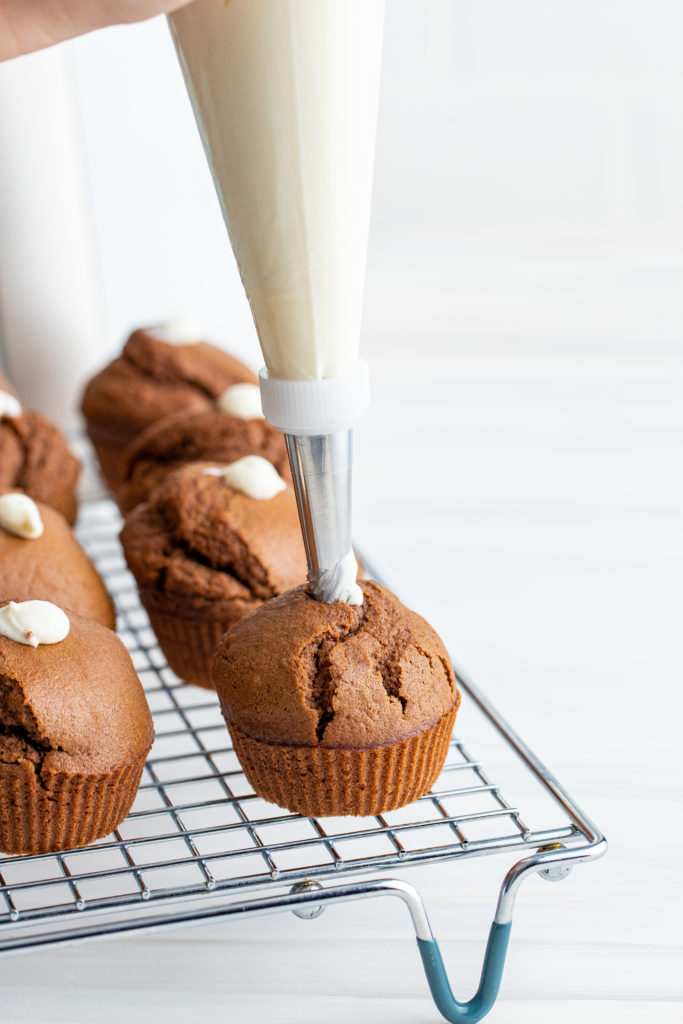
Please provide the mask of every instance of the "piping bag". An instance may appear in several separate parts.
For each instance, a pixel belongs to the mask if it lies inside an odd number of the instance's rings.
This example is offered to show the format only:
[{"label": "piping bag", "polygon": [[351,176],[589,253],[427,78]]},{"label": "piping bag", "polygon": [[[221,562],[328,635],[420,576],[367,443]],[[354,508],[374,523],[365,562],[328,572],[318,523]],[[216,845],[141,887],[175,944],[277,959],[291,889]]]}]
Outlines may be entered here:
[{"label": "piping bag", "polygon": [[319,601],[363,603],[351,541],[351,493],[353,424],[369,407],[368,367],[358,356],[372,183],[385,0],[195,0],[168,19],[246,294],[250,303],[265,363],[259,377],[264,417],[285,435],[308,562],[310,592]]}]

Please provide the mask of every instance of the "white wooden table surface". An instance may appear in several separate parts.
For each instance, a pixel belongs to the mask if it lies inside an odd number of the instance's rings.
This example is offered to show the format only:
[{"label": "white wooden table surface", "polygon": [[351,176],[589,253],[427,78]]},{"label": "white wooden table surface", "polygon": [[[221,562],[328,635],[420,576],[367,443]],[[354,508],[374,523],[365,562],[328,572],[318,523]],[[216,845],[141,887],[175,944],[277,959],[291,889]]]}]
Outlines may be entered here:
[{"label": "white wooden table surface", "polygon": [[[609,837],[610,854],[554,886],[534,877],[520,892],[500,1000],[488,1019],[494,1024],[683,1021],[683,933],[680,721],[683,710],[683,457],[683,359],[670,353],[648,356],[496,351],[491,348],[454,351],[437,339],[416,357],[402,340],[375,338],[367,352],[376,367],[373,412],[357,433],[356,534],[396,590],[440,629],[458,662],[477,680]],[[193,927],[0,958],[0,1019],[15,1024],[171,1024],[182,1021],[359,1024],[437,1021],[405,912],[390,900],[331,908],[317,921],[304,922],[287,915]],[[464,999],[474,988],[502,869],[494,857],[467,864],[420,869],[408,875],[423,893],[456,993]],[[418,376],[430,390],[420,399],[414,380]]]}]

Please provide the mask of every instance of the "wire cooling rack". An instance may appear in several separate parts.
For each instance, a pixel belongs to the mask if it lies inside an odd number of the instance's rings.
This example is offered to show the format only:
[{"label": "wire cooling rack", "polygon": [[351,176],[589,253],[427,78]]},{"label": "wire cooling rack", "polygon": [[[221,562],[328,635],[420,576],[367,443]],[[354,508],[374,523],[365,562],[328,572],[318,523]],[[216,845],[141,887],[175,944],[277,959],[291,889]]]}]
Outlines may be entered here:
[{"label": "wire cooling rack", "polygon": [[532,869],[556,878],[575,861],[600,855],[604,848],[604,838],[475,687],[459,675],[465,703],[469,698],[552,800],[553,823],[529,823],[460,738],[453,738],[444,770],[431,793],[407,807],[370,818],[302,818],[263,801],[251,790],[232,749],[215,694],[181,682],[167,666],[125,564],[118,540],[120,519],[110,500],[95,500],[82,506],[78,535],[116,601],[119,633],[132,655],[154,717],[156,737],[132,811],[116,831],[88,848],[45,855],[0,858],[0,952],[143,927],[251,910],[291,909],[303,916],[315,916],[328,901],[391,893],[409,904],[419,943],[432,940],[419,895],[403,882],[346,882],[350,876],[375,876],[414,864],[505,852],[523,855],[502,885],[496,922],[511,916],[512,900],[521,878]]}]

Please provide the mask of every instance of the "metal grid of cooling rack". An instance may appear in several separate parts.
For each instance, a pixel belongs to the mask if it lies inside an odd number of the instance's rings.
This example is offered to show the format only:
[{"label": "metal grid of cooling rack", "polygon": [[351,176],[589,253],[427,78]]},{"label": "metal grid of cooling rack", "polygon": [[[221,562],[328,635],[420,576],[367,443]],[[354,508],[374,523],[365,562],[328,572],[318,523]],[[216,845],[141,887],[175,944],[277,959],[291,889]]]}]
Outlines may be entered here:
[{"label": "metal grid of cooling rack", "polygon": [[[566,812],[562,825],[544,830],[531,829],[459,738],[452,741],[446,765],[432,793],[407,807],[372,818],[304,818],[266,803],[253,793],[231,748],[215,694],[180,682],[166,665],[125,564],[118,541],[119,517],[109,500],[88,503],[81,512],[80,537],[117,603],[119,632],[130,650],[155,718],[156,737],[131,814],[113,834],[87,848],[42,856],[0,857],[0,951],[30,944],[45,932],[61,940],[81,936],[90,913],[105,921],[99,933],[107,932],[106,914],[119,922],[135,918],[152,905],[162,912],[153,923],[163,923],[163,908],[192,907],[219,894],[241,900],[249,892],[318,879],[341,881],[343,876],[391,870],[411,864],[522,849],[528,854],[554,846],[580,844],[591,839],[575,812],[553,793]],[[32,939],[23,942],[16,935],[26,925]]]}]

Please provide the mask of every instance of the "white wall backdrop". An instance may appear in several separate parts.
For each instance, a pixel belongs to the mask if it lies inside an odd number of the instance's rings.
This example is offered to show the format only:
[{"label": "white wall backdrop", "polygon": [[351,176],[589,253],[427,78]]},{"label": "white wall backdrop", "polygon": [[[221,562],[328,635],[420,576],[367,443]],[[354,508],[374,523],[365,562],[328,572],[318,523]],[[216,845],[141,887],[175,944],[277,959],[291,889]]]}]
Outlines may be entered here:
[{"label": "white wall backdrop", "polygon": [[[385,58],[365,320],[366,352],[372,360],[374,338],[383,335],[400,342],[418,332],[440,348],[519,346],[626,350],[676,346],[683,327],[683,62],[680,57],[683,9],[675,0],[577,0],[569,6],[537,0],[388,0]],[[258,363],[255,337],[164,20],[110,30],[62,46],[72,83],[80,127],[106,329],[103,356],[114,350],[130,326],[187,310],[201,320],[211,334]],[[29,57],[38,71],[52,55]]]}]

